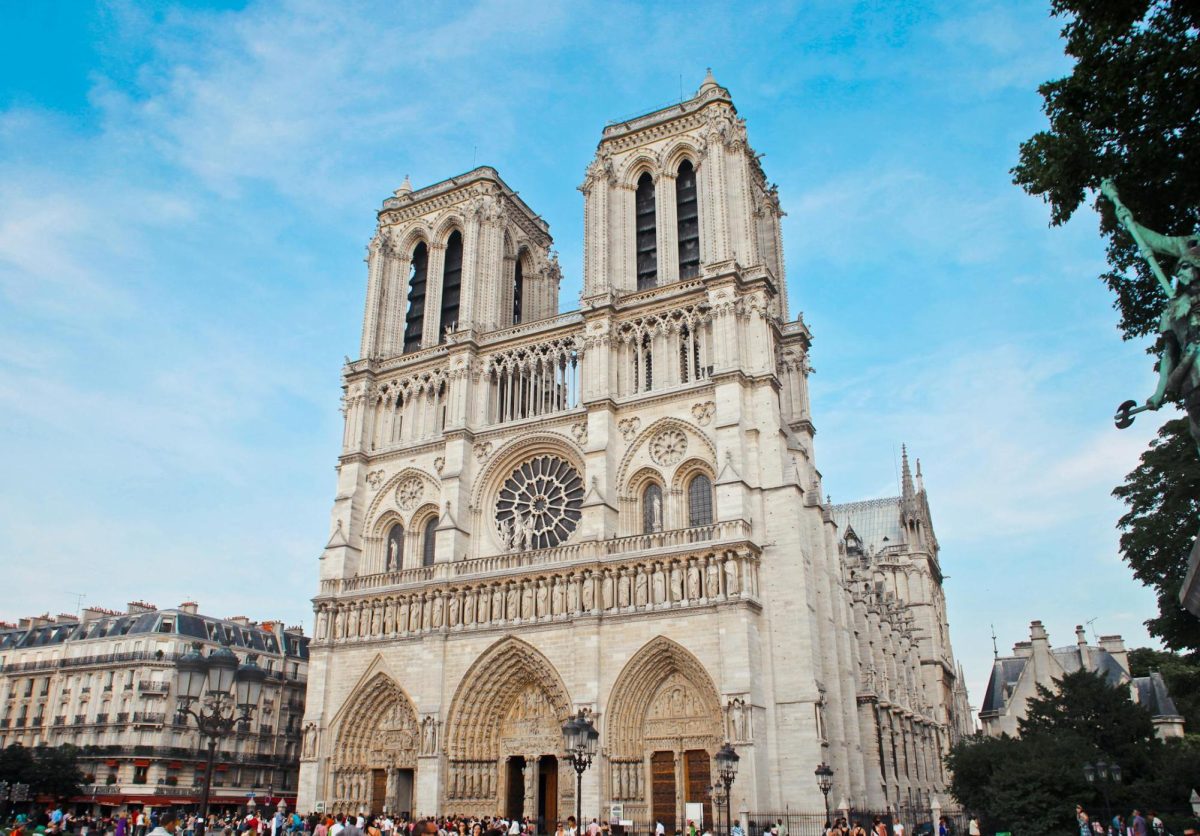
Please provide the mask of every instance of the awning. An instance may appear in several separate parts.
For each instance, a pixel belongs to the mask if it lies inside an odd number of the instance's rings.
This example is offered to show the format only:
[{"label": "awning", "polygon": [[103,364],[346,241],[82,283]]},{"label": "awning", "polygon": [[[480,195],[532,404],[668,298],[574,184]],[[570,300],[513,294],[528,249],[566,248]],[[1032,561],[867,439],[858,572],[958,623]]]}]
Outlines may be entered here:
[{"label": "awning", "polygon": [[183,766],[182,762],[178,761],[172,761],[167,764],[167,769],[179,769]]},{"label": "awning", "polygon": [[150,760],[140,759],[135,759],[133,764],[137,767],[148,767],[150,764]]}]

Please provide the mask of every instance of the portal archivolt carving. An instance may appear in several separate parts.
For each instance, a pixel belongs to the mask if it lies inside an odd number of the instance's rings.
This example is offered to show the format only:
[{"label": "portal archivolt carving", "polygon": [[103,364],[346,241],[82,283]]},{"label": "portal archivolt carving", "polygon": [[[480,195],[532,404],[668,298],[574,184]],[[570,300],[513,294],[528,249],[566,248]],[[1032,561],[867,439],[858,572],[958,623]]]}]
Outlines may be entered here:
[{"label": "portal archivolt carving", "polygon": [[411,702],[398,685],[386,674],[378,673],[363,686],[353,698],[339,727],[334,755],[337,766],[361,768],[415,768],[420,738],[416,714]]},{"label": "portal archivolt carving", "polygon": [[613,758],[641,760],[647,751],[659,750],[706,749],[713,753],[719,745],[722,728],[722,713],[716,688],[704,667],[691,653],[677,643],[660,636],[648,643],[628,662],[613,687],[613,697],[608,711],[607,746]]},{"label": "portal archivolt carving", "polygon": [[543,655],[526,642],[508,636],[494,645],[475,662],[463,677],[451,706],[448,722],[447,754],[453,759],[476,760],[493,760],[504,754],[558,753],[561,748],[561,725],[571,713],[570,698],[557,672]]}]

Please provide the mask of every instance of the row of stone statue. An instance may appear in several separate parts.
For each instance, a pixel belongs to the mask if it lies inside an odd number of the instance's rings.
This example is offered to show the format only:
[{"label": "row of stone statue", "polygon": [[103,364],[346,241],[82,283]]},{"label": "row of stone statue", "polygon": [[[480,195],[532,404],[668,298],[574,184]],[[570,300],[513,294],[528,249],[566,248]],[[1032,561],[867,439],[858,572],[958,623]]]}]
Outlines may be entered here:
[{"label": "row of stone statue", "polygon": [[614,761],[610,764],[611,768],[611,787],[614,800],[639,800],[645,797],[645,767],[642,760],[636,761]]},{"label": "row of stone statue", "polygon": [[496,761],[456,761],[450,761],[447,779],[447,798],[456,800],[479,799],[491,799],[495,797],[497,790],[496,784],[498,767]]},{"label": "row of stone statue", "polygon": [[316,635],[317,641],[381,637],[432,630],[550,619],[559,616],[710,603],[757,593],[757,565],[750,556],[727,552],[702,557],[650,562],[612,568],[589,569],[550,576],[418,592],[344,604],[322,603],[317,606]]},{"label": "row of stone statue", "polygon": [[369,772],[358,770],[339,770],[334,779],[335,805],[343,807],[366,803],[370,801],[369,793],[371,788],[371,776]]}]

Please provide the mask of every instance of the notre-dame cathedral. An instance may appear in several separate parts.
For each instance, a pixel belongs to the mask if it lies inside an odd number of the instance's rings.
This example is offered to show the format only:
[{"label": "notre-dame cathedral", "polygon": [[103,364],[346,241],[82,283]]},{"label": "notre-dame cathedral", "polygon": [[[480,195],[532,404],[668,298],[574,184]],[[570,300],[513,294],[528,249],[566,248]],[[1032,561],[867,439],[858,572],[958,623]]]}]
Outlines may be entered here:
[{"label": "notre-dame cathedral", "polygon": [[936,540],[923,487],[905,459],[899,497],[832,506],[822,493],[808,393],[810,333],[802,319],[789,317],[777,191],[767,180],[728,92],[709,75],[691,100],[605,127],[583,182],[585,240],[580,310],[559,313],[560,273],[547,223],[488,166],[415,190],[407,182],[383,203],[370,247],[361,357],[344,367],[344,433],[328,544],[321,555],[299,791],[301,809],[539,816],[550,825],[575,809],[575,775],[563,754],[562,723],[582,709],[600,732],[597,758],[582,780],[583,814],[682,827],[686,804],[698,803],[712,822],[713,754],[728,741],[741,757],[731,799],[734,818],[746,811],[823,809],[814,769],[823,762],[833,768],[833,808],[898,809],[944,801],[943,752],[972,727],[964,687],[950,644]]}]

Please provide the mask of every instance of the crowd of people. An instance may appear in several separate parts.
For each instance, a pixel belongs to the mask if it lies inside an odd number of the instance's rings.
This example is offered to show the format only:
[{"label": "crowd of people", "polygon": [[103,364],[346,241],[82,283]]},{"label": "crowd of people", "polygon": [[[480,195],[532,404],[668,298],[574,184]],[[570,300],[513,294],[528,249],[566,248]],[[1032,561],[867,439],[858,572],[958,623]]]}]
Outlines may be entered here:
[{"label": "crowd of people", "polygon": [[[212,813],[203,820],[197,815],[164,808],[143,808],[101,817],[64,811],[61,806],[31,814],[14,815],[0,830],[0,836],[209,836],[552,836],[630,836],[594,819],[580,828],[573,816],[541,827],[535,819],[454,815],[414,818],[379,815],[314,814],[304,816],[281,809],[271,812]],[[908,831],[902,822],[875,817],[869,823],[843,818],[824,822],[823,836],[984,836],[979,817],[971,816],[964,833],[956,832],[944,816],[935,824],[927,822]],[[1106,823],[1077,804],[1075,812],[1079,836],[1172,836],[1155,811],[1134,809],[1128,817],[1118,814]],[[783,819],[763,825],[751,823],[751,836],[791,836]],[[689,821],[683,829],[674,829],[674,836],[713,836],[712,830]],[[654,836],[668,836],[667,828],[660,821],[651,826]],[[746,836],[740,824],[734,821],[729,836]],[[1200,836],[1195,829],[1187,829],[1179,836]]]}]

